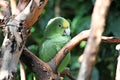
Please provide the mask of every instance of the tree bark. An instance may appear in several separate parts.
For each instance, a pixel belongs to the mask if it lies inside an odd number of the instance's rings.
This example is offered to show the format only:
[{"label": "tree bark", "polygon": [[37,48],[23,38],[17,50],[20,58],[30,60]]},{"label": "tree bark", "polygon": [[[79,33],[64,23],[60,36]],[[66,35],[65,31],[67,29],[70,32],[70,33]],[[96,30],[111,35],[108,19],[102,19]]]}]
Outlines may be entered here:
[{"label": "tree bark", "polygon": [[91,73],[95,63],[98,51],[102,36],[102,34],[104,30],[106,19],[106,15],[107,17],[108,10],[112,1],[113,0],[104,0],[106,1],[102,0],[96,0],[96,1],[92,15],[91,25],[89,38],[88,39],[87,44],[83,53],[84,59],[83,57],[82,63],[80,60],[81,64],[81,65],[79,73],[77,80],[90,80],[91,78]]},{"label": "tree bark", "polygon": [[[0,64],[0,80],[13,80],[15,77],[17,70],[17,66],[19,59],[24,47],[25,43],[30,31],[29,31],[31,26],[35,23],[41,13],[47,2],[47,0],[31,0],[26,8],[20,13],[18,15],[14,17],[8,17],[10,18],[6,21],[4,21],[4,31],[5,37],[3,42],[1,51],[0,56],[1,63]],[[10,12],[9,13],[10,15]]]}]

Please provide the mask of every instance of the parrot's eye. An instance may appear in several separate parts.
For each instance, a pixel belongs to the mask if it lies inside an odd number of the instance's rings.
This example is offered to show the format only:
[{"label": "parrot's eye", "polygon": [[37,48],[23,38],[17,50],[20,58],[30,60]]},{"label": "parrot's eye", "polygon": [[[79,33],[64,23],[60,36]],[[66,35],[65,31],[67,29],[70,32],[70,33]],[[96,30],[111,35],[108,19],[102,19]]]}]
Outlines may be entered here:
[{"label": "parrot's eye", "polygon": [[62,28],[62,25],[59,24],[58,26],[61,28]]}]

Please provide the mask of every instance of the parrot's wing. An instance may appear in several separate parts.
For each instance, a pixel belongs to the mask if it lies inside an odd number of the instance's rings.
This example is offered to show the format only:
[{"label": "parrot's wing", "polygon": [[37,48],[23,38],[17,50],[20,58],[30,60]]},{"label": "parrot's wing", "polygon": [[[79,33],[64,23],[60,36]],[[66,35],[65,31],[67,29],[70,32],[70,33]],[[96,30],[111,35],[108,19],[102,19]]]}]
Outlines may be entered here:
[{"label": "parrot's wing", "polygon": [[51,40],[47,40],[42,44],[39,55],[40,59],[41,59],[46,62],[50,61],[55,55],[57,52],[56,47],[52,41]]},{"label": "parrot's wing", "polygon": [[[57,51],[58,51],[71,39],[67,37],[61,37],[59,36],[58,38],[54,39],[54,41],[53,42],[56,47]],[[68,53],[61,63],[57,70],[60,74],[65,68],[68,64],[71,58],[71,57],[70,53]]]}]

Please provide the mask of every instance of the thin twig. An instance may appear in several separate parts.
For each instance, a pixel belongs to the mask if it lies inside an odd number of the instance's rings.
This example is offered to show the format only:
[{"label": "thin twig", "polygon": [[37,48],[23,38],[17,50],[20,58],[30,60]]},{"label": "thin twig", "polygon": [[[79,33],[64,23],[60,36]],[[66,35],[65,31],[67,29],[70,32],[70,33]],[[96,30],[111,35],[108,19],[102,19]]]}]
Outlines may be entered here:
[{"label": "thin twig", "polygon": [[20,61],[20,76],[21,80],[26,80],[26,77],[25,70],[23,62]]},{"label": "thin twig", "polygon": [[11,5],[11,11],[13,16],[14,16],[16,8],[17,7],[16,0],[10,0],[10,5],[11,3],[10,7]]},{"label": "thin twig", "polygon": [[82,60],[80,69],[77,80],[90,80],[91,77],[91,73],[96,60],[96,57],[98,52],[100,41],[101,43],[102,33],[103,33],[106,19],[106,16],[108,12],[109,7],[112,1],[113,0],[105,0],[107,1],[101,0],[96,0],[95,6],[93,11],[91,23],[90,33],[87,44],[83,53],[84,57],[84,59]]},{"label": "thin twig", "polygon": [[[1,20],[5,17],[4,16],[0,11],[0,18]],[[0,23],[1,23],[1,22],[0,21]]]},{"label": "thin twig", "polygon": [[116,75],[115,80],[120,80],[120,51],[117,59],[118,62],[117,63]]},{"label": "thin twig", "polygon": [[60,12],[61,12],[60,6],[61,0],[56,0],[55,5],[55,15],[56,17],[60,16]]},{"label": "thin twig", "polygon": [[117,49],[119,53],[118,58],[117,67],[116,71],[116,75],[115,80],[120,80],[120,45],[119,43],[116,47],[116,51]]},{"label": "thin twig", "polygon": [[120,37],[108,37],[102,36],[102,42],[111,43],[120,43]]}]

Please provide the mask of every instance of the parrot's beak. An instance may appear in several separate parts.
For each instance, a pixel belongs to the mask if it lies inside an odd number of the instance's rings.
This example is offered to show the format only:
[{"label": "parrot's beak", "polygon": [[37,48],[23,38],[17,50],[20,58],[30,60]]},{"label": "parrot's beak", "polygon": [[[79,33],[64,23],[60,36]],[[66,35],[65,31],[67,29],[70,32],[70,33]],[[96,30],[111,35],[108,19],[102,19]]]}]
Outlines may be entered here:
[{"label": "parrot's beak", "polygon": [[64,30],[64,35],[70,36],[70,28],[69,27]]}]

